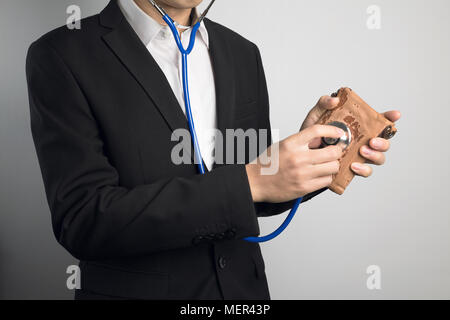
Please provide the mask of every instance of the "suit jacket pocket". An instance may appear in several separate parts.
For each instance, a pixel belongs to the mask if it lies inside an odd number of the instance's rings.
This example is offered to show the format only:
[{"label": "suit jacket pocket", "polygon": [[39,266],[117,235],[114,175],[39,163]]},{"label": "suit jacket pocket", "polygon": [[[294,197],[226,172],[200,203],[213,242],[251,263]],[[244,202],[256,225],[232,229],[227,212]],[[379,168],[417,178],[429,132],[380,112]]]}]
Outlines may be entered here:
[{"label": "suit jacket pocket", "polygon": [[91,292],[115,297],[119,297],[133,299],[153,299],[151,300],[167,299],[168,295],[169,275],[164,273],[154,272],[141,272],[126,270],[96,263],[86,262],[81,265],[81,289]]}]

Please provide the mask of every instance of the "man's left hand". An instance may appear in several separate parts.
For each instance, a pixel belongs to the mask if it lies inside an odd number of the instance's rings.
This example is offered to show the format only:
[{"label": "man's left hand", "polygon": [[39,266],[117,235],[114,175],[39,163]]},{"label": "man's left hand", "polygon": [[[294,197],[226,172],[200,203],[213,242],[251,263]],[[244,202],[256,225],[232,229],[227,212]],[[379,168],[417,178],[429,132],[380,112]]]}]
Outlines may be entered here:
[{"label": "man's left hand", "polygon": [[[385,152],[389,151],[390,145],[389,140],[377,137],[370,140],[369,142],[369,146],[362,146],[360,149],[360,154],[371,164],[382,165],[386,162]],[[311,109],[303,123],[300,130],[308,128],[316,123],[325,111],[333,109],[339,104],[339,97],[322,96],[319,100],[317,104]],[[369,177],[373,171],[372,167],[365,163],[361,163],[353,162],[350,168],[356,173],[354,174],[364,177]],[[390,121],[395,122],[399,120],[401,116],[399,111],[389,111],[382,114]],[[320,141],[315,141],[311,147],[317,147],[320,145]]]}]

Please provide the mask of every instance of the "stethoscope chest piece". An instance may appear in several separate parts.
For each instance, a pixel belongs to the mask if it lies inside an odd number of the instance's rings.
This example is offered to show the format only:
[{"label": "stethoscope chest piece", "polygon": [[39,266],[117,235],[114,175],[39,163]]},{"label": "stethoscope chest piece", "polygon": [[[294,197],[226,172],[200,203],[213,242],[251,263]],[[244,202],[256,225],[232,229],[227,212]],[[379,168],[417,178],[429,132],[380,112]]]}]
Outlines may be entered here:
[{"label": "stethoscope chest piece", "polygon": [[345,124],[341,122],[337,121],[333,121],[327,124],[328,125],[329,125],[337,127],[343,130],[345,133],[342,137],[338,138],[328,138],[326,137],[322,138],[322,142],[323,146],[327,146],[336,145],[341,146],[344,151],[350,144],[352,139],[351,131],[349,127]]}]

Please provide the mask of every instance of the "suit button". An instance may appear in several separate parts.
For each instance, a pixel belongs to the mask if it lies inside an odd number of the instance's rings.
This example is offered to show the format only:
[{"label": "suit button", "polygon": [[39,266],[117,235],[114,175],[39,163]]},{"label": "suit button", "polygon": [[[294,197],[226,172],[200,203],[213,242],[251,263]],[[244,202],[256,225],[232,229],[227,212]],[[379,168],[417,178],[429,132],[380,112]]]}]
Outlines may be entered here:
[{"label": "suit button", "polygon": [[218,261],[218,266],[219,264],[220,269],[224,269],[226,267],[227,263],[227,261],[225,257],[221,256]]}]

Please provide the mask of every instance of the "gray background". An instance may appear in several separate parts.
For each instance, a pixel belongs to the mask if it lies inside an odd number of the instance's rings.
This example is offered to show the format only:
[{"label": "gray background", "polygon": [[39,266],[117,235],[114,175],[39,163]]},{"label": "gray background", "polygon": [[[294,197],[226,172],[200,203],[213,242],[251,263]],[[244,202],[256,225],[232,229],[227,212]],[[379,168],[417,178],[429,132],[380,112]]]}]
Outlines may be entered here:
[{"label": "gray background", "polygon": [[[286,232],[278,239],[262,246],[271,293],[273,299],[328,298],[387,299],[450,298],[450,226],[448,193],[449,163],[448,133],[450,73],[450,2],[446,0],[370,0],[318,0],[314,1],[278,0],[219,0],[210,14],[211,18],[230,27],[259,45],[263,57],[272,105],[271,113],[273,129],[279,129],[281,139],[296,132],[309,109],[321,95],[329,93],[341,86],[350,86],[377,110],[399,109],[404,114],[384,168],[375,168],[374,176],[369,179],[357,178],[342,197],[328,192],[301,207],[300,212]],[[52,233],[48,208],[30,131],[28,104],[24,68],[25,54],[30,43],[44,33],[65,23],[67,5],[80,4],[84,17],[97,13],[106,5],[107,0],[1,0],[0,5],[0,31],[2,47],[0,51],[0,164],[0,298],[13,299],[18,298],[31,299],[72,298],[72,293],[66,287],[66,267],[76,263],[56,242]],[[382,273],[382,290],[371,291],[366,288],[366,268],[370,265],[379,265]],[[380,5],[382,12],[382,30],[368,30],[366,8],[372,4]],[[284,215],[260,220],[263,233],[268,233],[284,219]]]}]

